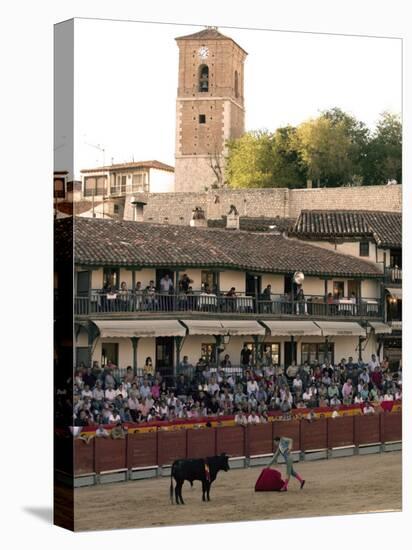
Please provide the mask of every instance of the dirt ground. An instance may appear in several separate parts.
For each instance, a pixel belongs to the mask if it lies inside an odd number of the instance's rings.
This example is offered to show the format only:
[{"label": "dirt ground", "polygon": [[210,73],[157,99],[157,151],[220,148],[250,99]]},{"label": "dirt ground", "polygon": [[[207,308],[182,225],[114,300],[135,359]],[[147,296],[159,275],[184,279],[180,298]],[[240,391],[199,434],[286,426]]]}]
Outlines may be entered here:
[{"label": "dirt ground", "polygon": [[[254,493],[254,485],[262,467],[257,467],[220,472],[211,489],[211,502],[201,502],[201,482],[194,482],[193,489],[186,481],[183,487],[184,506],[171,504],[169,497],[170,477],[134,481],[80,488],[75,490],[75,531],[180,525],[285,518],[353,514],[374,511],[400,511],[402,496],[401,452],[391,452],[383,454],[349,457],[297,463],[296,470],[307,480],[304,489],[300,490],[298,482],[292,478],[287,493],[272,492]],[[277,465],[284,475],[284,465]]]}]

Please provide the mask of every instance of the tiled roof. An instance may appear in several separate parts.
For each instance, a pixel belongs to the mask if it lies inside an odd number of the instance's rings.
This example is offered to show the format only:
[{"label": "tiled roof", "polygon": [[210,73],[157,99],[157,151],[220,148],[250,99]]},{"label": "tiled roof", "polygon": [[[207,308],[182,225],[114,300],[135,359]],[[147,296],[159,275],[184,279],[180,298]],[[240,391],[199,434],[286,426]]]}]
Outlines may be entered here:
[{"label": "tiled roof", "polygon": [[90,173],[100,171],[106,171],[110,172],[122,170],[126,170],[138,168],[152,168],[172,172],[174,172],[174,167],[161,162],[156,160],[151,160],[149,161],[143,161],[126,163],[116,164],[81,170],[81,173]]},{"label": "tiled roof", "polygon": [[175,39],[176,41],[185,40],[197,40],[201,41],[212,40],[230,40],[236,44],[241,50],[246,51],[231,38],[227,36],[220,33],[216,27],[206,27],[205,29],[189,35],[180,36]]},{"label": "tiled roof", "polygon": [[[193,228],[188,226],[178,226],[89,218],[75,218],[75,262],[82,265],[107,265],[161,267],[203,267],[246,270],[277,273],[289,273],[300,270],[309,275],[326,274],[340,276],[353,276],[382,277],[381,273],[373,264],[351,257],[278,235],[240,231],[230,232],[226,230]],[[70,218],[56,221],[56,224],[67,225],[69,232],[71,227]],[[59,230],[60,239],[65,231]]]},{"label": "tiled roof", "polygon": [[290,234],[296,236],[317,239],[330,239],[346,237],[361,237],[373,239],[380,246],[402,247],[402,214],[395,212],[373,211],[311,210],[303,210],[297,220]]},{"label": "tiled roof", "polygon": [[[74,202],[70,201],[66,201],[56,202],[55,206],[56,210],[64,214],[73,215],[73,209],[76,216],[86,212],[92,210],[93,206],[93,201],[83,200],[80,201],[76,201]],[[94,206],[95,208],[100,205],[103,201],[95,201]]]},{"label": "tiled roof", "polygon": [[[240,224],[240,230],[255,232],[278,232],[282,233],[292,228],[295,221],[295,218],[267,217],[258,217],[240,216],[239,222]],[[227,217],[223,216],[218,219],[207,219],[209,229],[210,228],[219,228],[223,229],[226,228],[226,223]]]}]

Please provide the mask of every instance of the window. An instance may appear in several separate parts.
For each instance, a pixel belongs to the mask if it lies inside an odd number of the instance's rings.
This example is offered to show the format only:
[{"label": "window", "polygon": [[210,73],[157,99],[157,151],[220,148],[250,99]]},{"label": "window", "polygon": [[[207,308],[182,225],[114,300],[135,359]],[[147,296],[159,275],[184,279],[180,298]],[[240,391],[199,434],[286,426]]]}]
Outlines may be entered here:
[{"label": "window", "polygon": [[307,362],[311,365],[317,361],[321,364],[325,362],[326,359],[333,363],[334,361],[334,343],[328,343],[327,354],[326,351],[326,343],[302,343],[301,348],[301,363]]},{"label": "window", "polygon": [[199,86],[198,91],[201,92],[208,92],[209,88],[209,69],[207,65],[201,65],[199,68]]},{"label": "window", "polygon": [[64,180],[62,179],[54,179],[54,197],[57,198],[64,198],[65,196]]},{"label": "window", "polygon": [[143,192],[144,190],[145,177],[145,173],[141,173],[137,174],[133,174],[132,183],[132,192]]},{"label": "window", "polygon": [[113,206],[113,210],[114,214],[118,214],[119,212],[119,206],[118,204],[114,204]]},{"label": "window", "polygon": [[201,355],[203,359],[209,363],[215,363],[216,357],[216,344],[212,343],[202,343],[201,346]]},{"label": "window", "polygon": [[214,292],[217,288],[217,273],[212,271],[207,271],[203,270],[201,273],[201,282],[202,290],[203,290],[208,286]]},{"label": "window", "polygon": [[234,76],[234,83],[235,97],[237,98],[239,94],[238,85],[238,73],[239,72],[235,71]]},{"label": "window", "polygon": [[126,192],[126,186],[127,180],[126,175],[125,175],[121,177],[121,192],[124,193]]},{"label": "window", "polygon": [[362,241],[361,243],[360,241],[359,251],[359,255],[365,257],[369,257],[369,242],[367,241]]},{"label": "window", "polygon": [[103,288],[107,288],[111,287],[117,289],[119,288],[119,269],[113,268],[104,268],[103,271]]},{"label": "window", "polygon": [[102,348],[101,365],[102,367],[106,366],[110,362],[111,362],[118,367],[118,349],[119,347],[118,343],[108,343],[102,342]]},{"label": "window", "polygon": [[344,282],[342,281],[333,281],[333,295],[334,299],[340,299],[344,297]]},{"label": "window", "polygon": [[206,115],[204,114],[200,114],[199,117],[199,123],[201,124],[205,124],[206,122]]},{"label": "window", "polygon": [[104,195],[106,192],[106,183],[107,179],[106,176],[100,176],[98,177],[86,177],[85,179],[84,192],[84,196],[89,196]]},{"label": "window", "polygon": [[273,365],[280,365],[280,344],[278,343],[264,343],[263,346],[263,352],[265,353],[270,350]]}]

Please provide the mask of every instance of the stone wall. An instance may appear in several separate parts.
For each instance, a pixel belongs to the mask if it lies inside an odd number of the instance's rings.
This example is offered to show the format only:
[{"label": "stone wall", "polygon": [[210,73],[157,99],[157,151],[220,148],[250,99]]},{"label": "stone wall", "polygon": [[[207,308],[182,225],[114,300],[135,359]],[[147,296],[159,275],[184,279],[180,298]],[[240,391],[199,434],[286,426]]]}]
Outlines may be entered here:
[{"label": "stone wall", "polygon": [[[297,217],[302,209],[376,210],[400,212],[402,208],[402,186],[398,185],[388,186],[379,186],[290,190],[285,188],[274,189],[224,190],[217,190],[195,193],[191,192],[171,193],[142,194],[142,198],[147,204],[144,209],[144,221],[175,224],[189,224],[193,209],[197,206],[204,210],[207,218],[212,219],[220,218],[228,212],[231,204],[235,205],[241,216]],[[124,217],[128,219],[128,208]]]}]

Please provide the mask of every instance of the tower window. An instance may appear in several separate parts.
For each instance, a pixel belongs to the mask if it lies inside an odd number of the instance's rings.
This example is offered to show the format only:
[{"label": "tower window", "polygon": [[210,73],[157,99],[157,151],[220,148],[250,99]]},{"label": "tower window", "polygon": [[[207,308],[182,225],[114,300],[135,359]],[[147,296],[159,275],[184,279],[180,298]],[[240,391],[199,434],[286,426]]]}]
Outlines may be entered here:
[{"label": "tower window", "polygon": [[206,123],[206,115],[204,114],[200,114],[199,117],[199,123],[202,124]]},{"label": "tower window", "polygon": [[201,65],[199,68],[199,92],[208,92],[209,88],[209,69],[207,65]]},{"label": "tower window", "polygon": [[238,73],[239,72],[235,71],[234,76],[234,81],[235,97],[237,98],[239,94],[238,86]]}]

